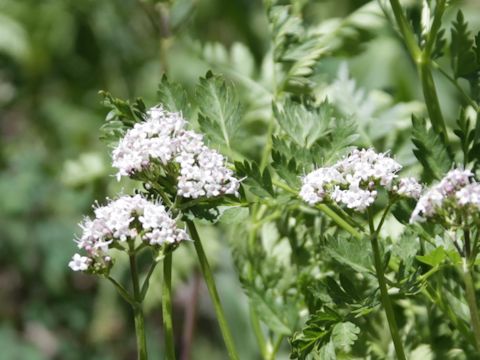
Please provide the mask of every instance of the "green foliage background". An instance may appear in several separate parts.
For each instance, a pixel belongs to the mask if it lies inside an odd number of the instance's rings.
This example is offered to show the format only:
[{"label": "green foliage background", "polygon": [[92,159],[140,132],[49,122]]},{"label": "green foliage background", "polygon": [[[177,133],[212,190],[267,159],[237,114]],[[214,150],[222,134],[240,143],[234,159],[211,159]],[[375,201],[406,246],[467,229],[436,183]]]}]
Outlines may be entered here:
[{"label": "green foliage background", "polygon": [[[148,106],[182,96],[179,92],[157,92],[159,82],[175,81],[183,85],[192,99],[198,91],[209,95],[199,107],[198,127],[212,136],[208,139],[219,147],[230,145],[236,153],[227,154],[234,160],[246,157],[262,163],[262,148],[270,145],[268,119],[272,115],[271,104],[279,89],[300,96],[314,89],[316,94],[322,94],[342,112],[351,115],[338,134],[316,126],[305,104],[273,109],[281,127],[295,142],[285,145],[280,138],[274,140],[276,170],[293,188],[299,184],[295,175],[309,170],[290,161],[293,153],[297,162],[311,155],[295,152],[295,148],[309,147],[320,139],[337,144],[330,136],[349,139],[352,124],[358,128],[361,144],[381,150],[391,149],[399,161],[413,173],[420,172],[413,149],[424,152],[422,139],[427,131],[419,119],[414,126],[415,145],[410,142],[411,114],[426,115],[416,70],[403,45],[374,2],[356,0],[292,1],[292,10],[318,33],[304,31],[292,16],[282,23],[282,13],[270,14],[279,26],[272,50],[267,15],[260,0],[95,1],[91,0],[2,0],[0,8],[0,359],[134,359],[135,347],[129,310],[106,282],[70,272],[66,265],[75,248],[72,237],[83,214],[89,213],[93,201],[132,187],[128,182],[118,183],[112,176],[107,145],[98,138],[107,112],[97,91],[104,89],[121,98],[143,97]],[[208,256],[216,268],[218,285],[242,360],[260,358],[249,322],[247,303],[227,244],[239,233],[228,229],[228,215],[222,227],[202,227]],[[174,319],[179,340],[185,313],[194,301],[195,283],[200,282],[193,359],[225,359],[225,352],[206,290],[200,280],[192,250],[186,245],[175,253],[174,284],[175,288]],[[152,353],[160,353],[163,342],[160,309],[161,287],[154,284],[147,302],[149,345]],[[263,314],[263,322],[280,333],[290,333],[292,316],[276,317],[283,310],[271,309],[263,289],[246,290]],[[442,77],[435,78],[446,122],[454,128],[461,100],[457,91]],[[210,68],[236,85],[238,99],[226,91],[222,102],[233,106],[223,109],[216,105],[212,81],[221,87],[221,79],[206,73]],[[242,128],[227,123],[219,130],[209,119],[242,104]],[[472,30],[480,28],[480,5],[476,0],[459,3]],[[264,226],[260,237],[282,258],[286,250],[277,244],[277,230]],[[471,64],[454,63],[455,75],[470,81]],[[273,79],[272,60],[284,66],[285,79]],[[333,258],[349,252],[344,243],[328,248]],[[310,161],[320,163],[336,155],[339,149],[327,147],[321,158]],[[352,323],[344,322],[335,327],[333,333],[352,332]],[[249,182],[266,180],[245,166]],[[450,166],[426,158],[427,163],[442,172]],[[278,358],[288,358],[289,346],[285,341]],[[291,119],[304,117],[305,125],[296,129]],[[419,16],[419,5],[412,1],[411,17]],[[292,309],[296,299],[287,297],[285,309]],[[285,48],[285,44],[298,37],[298,45]],[[455,10],[445,15],[447,23],[455,18]],[[187,102],[179,110],[189,117]],[[297,275],[284,272],[285,282]],[[435,140],[430,136],[430,149],[435,149]],[[261,286],[268,287],[268,273]],[[352,344],[343,342],[340,346],[348,349]],[[353,266],[362,267],[360,258]],[[395,223],[388,230],[395,233]]]}]

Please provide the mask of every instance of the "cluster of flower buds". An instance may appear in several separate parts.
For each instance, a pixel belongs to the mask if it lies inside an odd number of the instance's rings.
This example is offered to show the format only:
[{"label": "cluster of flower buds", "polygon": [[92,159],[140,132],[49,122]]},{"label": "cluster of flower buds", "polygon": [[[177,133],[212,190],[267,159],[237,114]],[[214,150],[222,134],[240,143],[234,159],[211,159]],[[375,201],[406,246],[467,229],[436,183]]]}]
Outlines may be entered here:
[{"label": "cluster of flower buds", "polygon": [[400,179],[396,184],[397,174],[402,166],[383,152],[379,154],[371,149],[355,149],[347,156],[332,166],[317,169],[303,178],[303,185],[299,195],[307,202],[312,205],[327,200],[333,201],[356,211],[364,211],[376,200],[378,187],[382,186],[392,193],[404,197],[419,198],[421,191],[421,185],[413,178]]},{"label": "cluster of flower buds", "polygon": [[475,181],[473,177],[473,173],[469,170],[459,169],[453,169],[437,184],[430,188],[419,200],[410,218],[410,223],[419,222],[423,222],[428,219],[439,218],[454,225],[454,223],[460,220],[456,218],[456,214],[460,211],[466,214],[476,214],[477,218],[480,210],[480,184]]},{"label": "cluster of flower buds", "polygon": [[82,234],[76,241],[79,248],[85,251],[86,257],[76,253],[68,265],[73,271],[88,271],[94,273],[100,273],[108,271],[112,264],[110,249],[128,249],[124,244],[129,240],[134,240],[138,238],[146,244],[155,247],[178,244],[180,241],[188,239],[187,233],[183,229],[178,229],[176,223],[169,215],[163,205],[157,202],[152,202],[139,195],[133,196],[123,196],[110,202],[104,206],[97,206],[94,210],[95,218],[85,218],[81,224]]},{"label": "cluster of flower buds", "polygon": [[126,133],[112,153],[113,166],[118,169],[117,177],[132,176],[150,168],[155,164],[165,167],[174,162],[179,168],[177,194],[185,198],[214,197],[225,194],[237,194],[240,182],[233,176],[233,172],[226,167],[224,157],[216,151],[208,148],[204,143],[202,135],[186,129],[186,122],[179,113],[169,112],[160,107],[154,107],[147,111],[146,120],[138,123]]}]

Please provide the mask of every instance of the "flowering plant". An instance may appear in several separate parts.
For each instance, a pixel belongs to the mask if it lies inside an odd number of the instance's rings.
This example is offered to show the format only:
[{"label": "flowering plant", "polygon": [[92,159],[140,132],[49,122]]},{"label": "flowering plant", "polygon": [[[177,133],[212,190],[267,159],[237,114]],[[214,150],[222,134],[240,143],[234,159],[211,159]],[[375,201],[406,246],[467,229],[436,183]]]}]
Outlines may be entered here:
[{"label": "flowering plant", "polygon": [[[75,254],[69,265],[74,270],[102,276],[110,280],[134,311],[139,359],[147,359],[143,311],[144,301],[155,266],[163,261],[162,305],[166,359],[176,358],[172,313],[172,265],[176,248],[193,246],[206,283],[229,358],[241,359],[220,300],[220,296],[196,226],[201,221],[216,224],[228,238],[236,270],[248,303],[250,322],[262,359],[273,360],[288,342],[291,359],[384,358],[413,359],[426,348],[432,353],[437,335],[432,325],[428,339],[415,327],[418,321],[429,323],[445,315],[451,336],[468,358],[480,350],[480,333],[474,276],[479,243],[480,187],[474,178],[479,168],[478,79],[480,67],[477,41],[470,40],[462,14],[454,20],[449,54],[453,77],[435,62],[447,45],[441,27],[443,14],[450,5],[441,0],[423,3],[421,22],[412,28],[398,0],[390,0],[390,6],[368,4],[331,30],[312,27],[301,18],[297,8],[278,1],[264,1],[271,32],[271,49],[262,67],[274,73],[244,76],[229,63],[210,63],[232,79],[208,72],[190,93],[164,76],[158,90],[158,104],[148,109],[142,100],[125,101],[103,92],[104,103],[110,110],[102,130],[104,139],[113,143],[112,164],[118,181],[134,180],[135,196],[123,196],[95,208],[93,219],[87,218],[81,223],[82,235],[76,240],[85,255]],[[370,103],[361,108],[360,96],[345,78],[344,69],[334,84],[317,85],[317,62],[328,56],[353,50],[351,32],[366,41],[377,29],[362,28],[355,20],[366,15],[377,16],[397,27],[418,73],[425,101],[419,111],[406,111],[406,119],[412,115],[412,127],[401,123],[399,114],[387,126],[398,126],[399,138],[376,126],[387,116]],[[452,139],[442,112],[432,72],[439,69],[465,100]],[[123,252],[130,258],[131,286],[125,285],[111,276],[115,261]],[[147,248],[153,255],[141,286],[137,258]],[[468,306],[468,317],[453,311],[453,294],[464,297]],[[471,82],[470,95],[458,83],[460,76]],[[432,315],[417,314],[417,304],[428,305]],[[254,146],[244,140],[253,138],[251,127],[260,129]],[[405,161],[412,149],[417,161]],[[342,93],[351,94],[351,102],[341,98]],[[416,104],[401,103],[408,110]],[[460,273],[464,286],[455,281]],[[385,93],[393,107],[395,100]]]}]

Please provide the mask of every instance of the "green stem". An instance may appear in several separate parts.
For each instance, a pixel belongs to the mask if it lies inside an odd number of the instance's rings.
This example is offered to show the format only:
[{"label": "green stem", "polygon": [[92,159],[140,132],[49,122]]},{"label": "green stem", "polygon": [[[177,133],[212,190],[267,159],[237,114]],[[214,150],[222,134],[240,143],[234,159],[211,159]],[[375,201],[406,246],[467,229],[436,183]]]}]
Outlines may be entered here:
[{"label": "green stem", "polygon": [[[137,342],[137,346],[138,360],[148,360],[145,330],[144,318],[143,311],[141,301],[141,296],[139,282],[138,272],[136,262],[136,255],[133,251],[129,255],[131,275],[135,301],[137,302],[132,306],[134,314],[135,329]],[[133,244],[131,244],[130,248],[133,249]]]},{"label": "green stem", "polygon": [[378,240],[378,233],[374,229],[373,218],[369,212],[369,224],[371,232],[370,238],[371,242],[374,259],[374,263],[377,277],[379,284],[382,305],[383,305],[386,315],[391,335],[397,355],[398,360],[406,360],[402,342],[399,334],[394,312],[390,297],[387,289],[383,267]]},{"label": "green stem", "polygon": [[175,351],[173,329],[172,321],[171,288],[172,264],[172,253],[170,252],[165,255],[163,262],[163,276],[162,299],[162,308],[163,320],[165,332],[166,360],[175,360]]},{"label": "green stem", "polygon": [[472,274],[471,271],[472,270],[470,264],[467,264],[465,260],[463,271],[464,280],[465,284],[465,290],[467,303],[470,311],[470,319],[473,331],[475,336],[476,347],[480,352],[480,321],[477,306],[477,302]]},{"label": "green stem", "polygon": [[228,326],[220,300],[215,283],[212,271],[210,267],[199,236],[194,223],[190,219],[186,222],[196,250],[202,272],[213,303],[219,325],[229,356],[230,360],[239,360],[237,352],[235,348],[232,335]]},{"label": "green stem", "polygon": [[122,297],[125,301],[127,301],[130,305],[135,306],[135,299],[132,298],[132,297],[122,285],[112,277],[110,276],[107,277],[107,278],[115,287],[117,291]]},{"label": "green stem", "polygon": [[133,307],[134,313],[135,331],[136,331],[138,360],[148,360],[146,341],[145,330],[144,318],[143,311],[140,305],[136,305],[138,306]]},{"label": "green stem", "polygon": [[[249,311],[250,319],[254,332],[261,354],[263,359],[266,359],[267,350],[267,346],[265,338],[261,327],[261,323],[257,315],[256,311],[251,302],[249,302]],[[249,256],[254,256],[254,250],[256,245],[258,225],[257,227],[257,219],[260,207],[259,203],[255,203],[252,207],[251,214],[251,226],[248,237],[248,250]],[[253,281],[255,273],[251,264],[249,264],[248,275],[249,281]]]},{"label": "green stem", "polygon": [[398,26],[401,34],[405,41],[407,47],[413,59],[416,64],[420,59],[421,51],[417,44],[414,34],[408,22],[403,13],[403,10],[400,4],[399,0],[389,0]]},{"label": "green stem", "polygon": [[[399,0],[390,0],[395,19],[412,59],[416,65],[421,81],[423,93],[429,117],[433,128],[436,133],[440,135],[445,144],[448,144],[448,139],[446,127],[441,110],[431,70],[431,63],[430,54],[434,39],[435,34],[430,34],[428,39],[427,48],[422,52],[417,43],[413,32],[407,20],[404,15],[403,10],[400,4]],[[432,30],[436,32],[442,24],[437,19],[432,26]],[[443,14],[443,6],[437,7],[437,16]]]},{"label": "green stem", "polygon": [[363,238],[363,235],[349,224],[348,222],[341,217],[335,212],[331,209],[325,204],[319,204],[315,207],[320,210],[326,215],[332,219],[336,224],[348,232],[357,239],[359,240]]},{"label": "green stem", "polygon": [[429,58],[432,52],[437,36],[439,30],[441,26],[443,14],[445,10],[446,0],[439,0],[437,2],[435,10],[431,27],[427,35],[427,39],[424,51],[425,56]]},{"label": "green stem", "polygon": [[283,335],[280,335],[273,344],[273,346],[270,346],[269,349],[267,356],[264,358],[267,360],[275,360],[276,356],[277,353],[283,340]]},{"label": "green stem", "polygon": [[428,282],[425,287],[422,289],[422,293],[440,309],[450,320],[455,327],[463,336],[465,340],[471,343],[475,343],[474,342],[471,331],[462,320],[458,318],[458,317],[452,309],[449,303],[443,297],[443,292],[432,289]]},{"label": "green stem", "polygon": [[[363,235],[338,214],[327,205],[325,204],[317,204],[315,207],[333,220],[338,226],[342,228],[353,236],[357,239],[362,239]],[[274,185],[298,197],[298,191],[296,191],[287,185],[280,181],[273,179],[272,181]]]},{"label": "green stem", "polygon": [[262,331],[260,322],[252,305],[250,304],[249,308],[250,308],[249,312],[250,318],[256,339],[258,344],[260,348],[260,351],[262,358],[267,359],[267,355],[266,344],[263,333]]},{"label": "green stem", "polygon": [[439,101],[430,67],[430,62],[427,57],[417,64],[419,75],[421,80],[423,93],[429,116],[433,130],[442,137],[443,142],[448,145],[448,138],[446,126],[443,117],[440,106]]},{"label": "green stem", "polygon": [[149,284],[151,276],[153,273],[158,263],[155,259],[154,261],[151,265],[141,288],[141,293],[140,297],[142,301],[144,300],[149,287]]}]

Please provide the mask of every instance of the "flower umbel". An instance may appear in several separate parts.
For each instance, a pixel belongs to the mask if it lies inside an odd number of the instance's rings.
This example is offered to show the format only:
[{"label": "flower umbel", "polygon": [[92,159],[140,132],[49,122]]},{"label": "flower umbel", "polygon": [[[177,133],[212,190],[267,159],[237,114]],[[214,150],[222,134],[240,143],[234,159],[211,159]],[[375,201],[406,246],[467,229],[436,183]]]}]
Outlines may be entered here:
[{"label": "flower umbel", "polygon": [[455,215],[459,209],[464,212],[467,216],[471,213],[477,213],[480,209],[480,184],[476,182],[471,171],[467,169],[452,169],[440,182],[429,189],[419,200],[410,218],[410,223],[419,222],[423,222],[429,219],[436,218],[454,226],[458,219]]},{"label": "flower umbel", "polygon": [[394,185],[398,171],[403,167],[387,154],[382,153],[378,154],[373,149],[355,149],[346,157],[339,161],[335,165],[318,169],[307,175],[303,180],[303,185],[299,195],[311,205],[327,200],[335,201],[357,211],[364,211],[374,202],[377,196],[377,190],[380,185],[395,194],[405,197],[418,197],[422,186],[413,178],[400,179],[399,183]]},{"label": "flower umbel", "polygon": [[157,164],[166,169],[167,165],[176,164],[177,194],[185,198],[214,197],[226,194],[237,194],[239,182],[233,175],[232,171],[226,167],[224,157],[216,151],[209,148],[204,144],[202,135],[186,129],[186,122],[180,114],[166,111],[161,107],[154,107],[149,110],[145,121],[135,124],[120,141],[112,153],[113,165],[118,169],[117,178],[124,176],[132,176],[150,168],[153,164]]},{"label": "flower umbel", "polygon": [[75,254],[69,264],[70,268],[75,271],[85,271],[100,272],[107,271],[113,263],[109,252],[112,248],[123,249],[123,243],[138,238],[146,244],[154,247],[175,244],[189,237],[183,229],[178,229],[175,221],[169,215],[163,205],[157,202],[152,202],[139,195],[134,196],[123,196],[110,202],[104,206],[99,206],[94,210],[95,218],[86,218],[80,225],[83,231],[81,236],[77,241],[78,247],[86,252],[86,256]]}]

